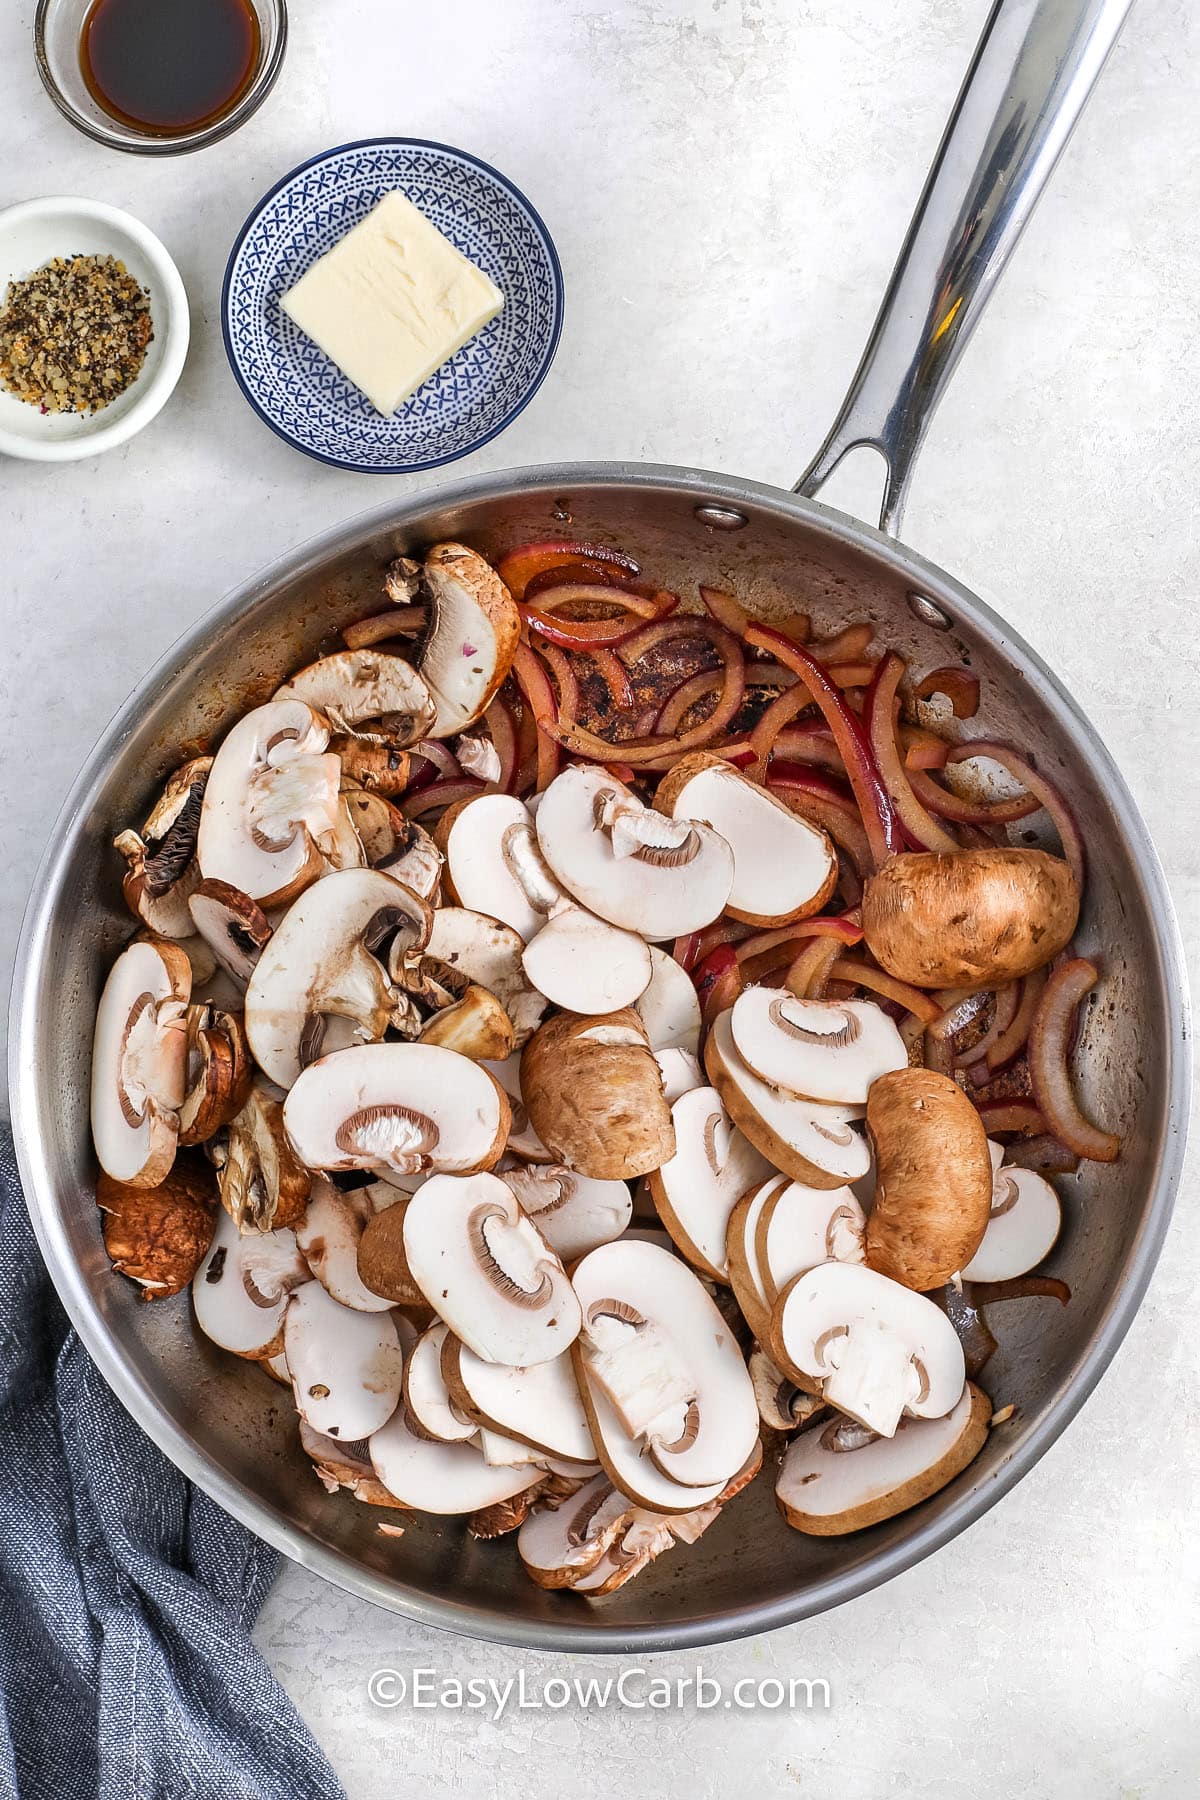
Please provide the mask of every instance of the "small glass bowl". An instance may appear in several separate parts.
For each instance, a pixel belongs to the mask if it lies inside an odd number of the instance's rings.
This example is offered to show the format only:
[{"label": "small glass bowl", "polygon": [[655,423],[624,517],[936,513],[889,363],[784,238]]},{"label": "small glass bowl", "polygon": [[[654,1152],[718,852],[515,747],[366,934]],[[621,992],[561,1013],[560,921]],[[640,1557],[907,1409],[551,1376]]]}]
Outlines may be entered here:
[{"label": "small glass bowl", "polygon": [[195,151],[223,139],[241,127],[269,94],[281,70],[287,42],[287,0],[251,0],[260,28],[261,49],[258,68],[249,87],[231,110],[217,121],[191,132],[167,136],[144,132],[113,117],[98,104],[85,83],[81,67],[80,46],[83,27],[93,0],[39,0],[35,20],[35,55],[43,84],[61,113],[83,133],[109,148],[144,155],[176,155]]}]

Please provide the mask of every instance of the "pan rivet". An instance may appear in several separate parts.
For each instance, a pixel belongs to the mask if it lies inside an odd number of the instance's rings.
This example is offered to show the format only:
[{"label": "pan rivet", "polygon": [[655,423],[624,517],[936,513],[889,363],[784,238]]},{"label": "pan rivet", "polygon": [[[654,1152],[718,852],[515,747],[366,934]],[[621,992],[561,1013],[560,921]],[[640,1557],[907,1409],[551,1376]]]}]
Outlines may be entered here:
[{"label": "pan rivet", "polygon": [[925,595],[916,591],[910,591],[907,596],[907,602],[911,612],[918,620],[939,630],[949,630],[952,623],[951,619],[942,607]]},{"label": "pan rivet", "polygon": [[698,504],[694,509],[695,517],[703,524],[715,530],[731,532],[745,528],[750,522],[745,515],[736,509],[716,504]]}]

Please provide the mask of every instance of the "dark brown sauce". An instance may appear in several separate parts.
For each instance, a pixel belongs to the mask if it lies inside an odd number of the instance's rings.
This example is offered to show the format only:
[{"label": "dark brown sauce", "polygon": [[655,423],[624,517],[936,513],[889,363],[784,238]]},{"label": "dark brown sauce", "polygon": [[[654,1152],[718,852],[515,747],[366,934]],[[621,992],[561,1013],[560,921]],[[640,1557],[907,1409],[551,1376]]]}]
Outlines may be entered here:
[{"label": "dark brown sauce", "polygon": [[257,15],[249,0],[93,0],[80,39],[80,67],[90,93],[109,115],[144,132],[160,136],[180,136],[215,123],[232,110],[253,81],[261,56],[261,35]]}]

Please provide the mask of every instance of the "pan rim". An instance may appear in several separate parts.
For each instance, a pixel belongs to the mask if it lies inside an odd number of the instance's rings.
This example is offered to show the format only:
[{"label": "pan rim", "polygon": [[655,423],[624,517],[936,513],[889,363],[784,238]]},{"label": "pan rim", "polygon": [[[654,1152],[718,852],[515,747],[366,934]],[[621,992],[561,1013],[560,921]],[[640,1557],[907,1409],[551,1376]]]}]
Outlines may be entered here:
[{"label": "pan rim", "polygon": [[[1163,1245],[1181,1175],[1190,1106],[1192,1067],[1189,994],[1181,935],[1163,870],[1138,807],[1114,760],[1081,709],[1046,663],[988,604],[936,564],[869,525],[792,492],[691,467],[607,462],[532,466],[477,474],[377,506],[329,528],[249,577],[198,618],[157,661],[103,731],[67,794],[39,862],[17,942],[10,1013],[9,1087],[16,1151],[31,1221],[55,1288],[86,1348],[119,1400],[169,1459],[214,1500],[288,1558],[346,1590],[420,1624],[522,1649],[567,1653],[658,1652],[697,1648],[782,1628],[859,1597],[921,1562],[976,1522],[1028,1473],[1073,1420],[1113,1360],[1140,1306]],[[298,577],[363,537],[441,511],[522,491],[556,496],[577,487],[671,488],[695,504],[753,504],[805,525],[830,541],[885,558],[934,599],[959,612],[1040,677],[1044,699],[1071,742],[1100,777],[1140,871],[1144,903],[1153,925],[1167,1025],[1170,1076],[1159,1173],[1123,1273],[1062,1390],[997,1472],[976,1479],[894,1546],[804,1588],[764,1602],[664,1625],[622,1626],[581,1615],[577,1623],[519,1617],[500,1608],[425,1596],[293,1525],[193,1446],[125,1355],[89,1290],[56,1214],[33,1061],[34,1003],[64,867],[114,755],[136,720],[184,671],[196,653],[271,588]]]}]

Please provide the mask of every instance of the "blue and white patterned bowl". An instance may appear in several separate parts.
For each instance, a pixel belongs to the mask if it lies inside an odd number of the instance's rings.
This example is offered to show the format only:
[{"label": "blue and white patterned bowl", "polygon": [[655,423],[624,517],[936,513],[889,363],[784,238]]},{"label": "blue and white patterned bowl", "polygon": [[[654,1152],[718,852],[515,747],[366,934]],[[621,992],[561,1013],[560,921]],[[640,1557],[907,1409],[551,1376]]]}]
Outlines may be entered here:
[{"label": "blue and white patterned bowl", "polygon": [[[529,401],[550,369],[562,327],[563,285],[557,253],[543,223],[524,196],[496,171],[461,150],[417,139],[382,139],[348,144],[317,157],[286,176],[260,203],[235,243],[226,274],[222,305],[225,344],[233,372],[252,406],[277,434],[305,454],[338,467],[387,474],[427,469],[470,453],[502,431]],[[393,190],[400,190],[504,292],[504,310],[412,396],[393,418],[384,418],[282,311],[280,300],[305,271]]]}]

